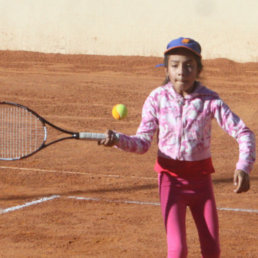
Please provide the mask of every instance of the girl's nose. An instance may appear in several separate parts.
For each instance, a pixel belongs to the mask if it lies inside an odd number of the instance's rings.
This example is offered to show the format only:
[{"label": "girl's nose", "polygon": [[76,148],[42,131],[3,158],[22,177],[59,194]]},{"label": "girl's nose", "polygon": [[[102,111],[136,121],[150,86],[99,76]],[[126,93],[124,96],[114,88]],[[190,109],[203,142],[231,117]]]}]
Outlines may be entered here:
[{"label": "girl's nose", "polygon": [[183,66],[181,65],[179,65],[178,68],[177,72],[179,76],[180,75],[184,75],[185,74],[185,70]]}]

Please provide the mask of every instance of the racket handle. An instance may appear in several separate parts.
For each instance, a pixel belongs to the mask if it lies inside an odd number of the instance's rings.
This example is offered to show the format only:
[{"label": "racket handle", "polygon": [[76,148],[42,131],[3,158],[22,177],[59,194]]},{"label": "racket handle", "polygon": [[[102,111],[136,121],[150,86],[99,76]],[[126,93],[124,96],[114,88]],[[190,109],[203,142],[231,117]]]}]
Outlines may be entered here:
[{"label": "racket handle", "polygon": [[105,139],[107,135],[105,134],[100,133],[84,132],[80,132],[79,135],[79,139],[91,140],[96,141],[103,139]]}]

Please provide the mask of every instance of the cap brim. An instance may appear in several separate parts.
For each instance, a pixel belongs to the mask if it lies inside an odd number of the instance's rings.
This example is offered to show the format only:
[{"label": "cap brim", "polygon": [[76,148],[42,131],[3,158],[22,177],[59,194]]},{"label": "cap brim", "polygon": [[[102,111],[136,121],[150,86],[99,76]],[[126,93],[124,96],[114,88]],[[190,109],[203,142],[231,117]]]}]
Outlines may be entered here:
[{"label": "cap brim", "polygon": [[198,56],[201,57],[201,55],[197,52],[192,49],[185,46],[175,46],[177,47],[172,47],[168,49],[164,52],[164,55],[171,51],[171,50],[176,49],[183,48],[188,50]]},{"label": "cap brim", "polygon": [[156,68],[161,67],[166,65],[162,64],[164,63],[155,65]]}]

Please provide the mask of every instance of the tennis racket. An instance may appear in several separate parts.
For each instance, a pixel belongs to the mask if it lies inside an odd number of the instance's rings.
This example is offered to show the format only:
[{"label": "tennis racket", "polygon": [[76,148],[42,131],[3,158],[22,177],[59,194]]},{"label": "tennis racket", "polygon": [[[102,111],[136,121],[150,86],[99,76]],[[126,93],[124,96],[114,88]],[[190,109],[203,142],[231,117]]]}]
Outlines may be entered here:
[{"label": "tennis racket", "polygon": [[[107,137],[106,135],[101,133],[85,132],[74,132],[63,129],[51,123],[29,108],[22,105],[10,102],[0,102],[0,160],[19,160],[28,157],[53,144],[64,140],[73,139],[80,139],[98,141]],[[47,143],[48,138],[51,140]],[[61,132],[63,136],[59,136]],[[54,136],[54,140],[50,138]]]}]

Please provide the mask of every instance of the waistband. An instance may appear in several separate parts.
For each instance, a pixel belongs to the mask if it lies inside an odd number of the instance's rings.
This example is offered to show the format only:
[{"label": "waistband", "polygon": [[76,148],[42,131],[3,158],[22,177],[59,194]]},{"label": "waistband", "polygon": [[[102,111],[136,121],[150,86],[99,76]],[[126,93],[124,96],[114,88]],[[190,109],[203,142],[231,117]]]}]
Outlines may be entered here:
[{"label": "waistband", "polygon": [[197,161],[184,161],[165,158],[158,156],[154,167],[155,171],[159,173],[166,172],[175,177],[199,177],[201,176],[210,174],[215,172],[212,162],[211,158],[206,159]]}]

